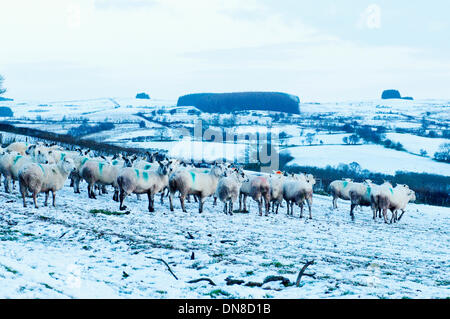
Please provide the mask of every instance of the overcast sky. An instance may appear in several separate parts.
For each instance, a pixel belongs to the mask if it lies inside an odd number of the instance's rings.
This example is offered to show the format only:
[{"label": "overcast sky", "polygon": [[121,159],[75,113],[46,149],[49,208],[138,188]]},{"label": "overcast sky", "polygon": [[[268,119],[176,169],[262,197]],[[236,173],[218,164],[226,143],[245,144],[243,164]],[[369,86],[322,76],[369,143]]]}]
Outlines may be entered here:
[{"label": "overcast sky", "polygon": [[449,86],[450,82],[450,5],[447,0],[419,1],[414,0],[376,1],[325,0],[311,1],[285,0],[97,0],[16,0],[12,1],[0,0],[0,72],[5,78],[6,96],[18,99],[66,100],[105,97],[127,97],[144,90],[154,98],[176,98],[180,95],[197,92],[264,91],[280,91],[298,95],[302,101],[335,101],[378,98],[383,89],[397,88],[404,95],[420,98],[450,98]]}]

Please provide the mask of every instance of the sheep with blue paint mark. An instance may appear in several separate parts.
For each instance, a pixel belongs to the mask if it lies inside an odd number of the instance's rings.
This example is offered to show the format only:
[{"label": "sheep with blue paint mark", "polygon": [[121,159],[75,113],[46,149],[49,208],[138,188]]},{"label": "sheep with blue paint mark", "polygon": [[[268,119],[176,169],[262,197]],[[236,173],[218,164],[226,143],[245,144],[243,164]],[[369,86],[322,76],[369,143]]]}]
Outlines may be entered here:
[{"label": "sheep with blue paint mark", "polygon": [[198,197],[199,205],[199,213],[202,213],[204,203],[207,197],[214,195],[220,178],[223,174],[225,170],[224,165],[215,163],[211,168],[208,173],[204,173],[188,169],[180,169],[173,173],[169,178],[169,198],[170,210],[174,211],[173,202],[173,197],[176,192],[179,192],[181,206],[183,211],[186,212],[185,203],[186,196],[191,194]]},{"label": "sheep with blue paint mark", "polygon": [[55,208],[56,192],[62,188],[70,173],[74,168],[73,159],[67,158],[56,164],[48,164],[28,163],[21,168],[19,172],[19,179],[20,191],[23,201],[23,206],[27,208],[26,201],[26,197],[27,191],[31,191],[35,207],[38,208],[36,197],[40,193],[45,193],[45,201],[44,205],[47,206],[49,192],[52,192],[53,201],[53,205]]},{"label": "sheep with blue paint mark", "polygon": [[47,164],[48,160],[45,154],[38,152],[37,156],[33,156],[23,155],[15,151],[6,151],[0,158],[0,171],[5,178],[4,182],[5,184],[5,192],[10,193],[10,187],[11,181],[13,184],[13,189],[15,181],[18,181],[19,176],[19,170],[25,165],[32,162],[42,163]]},{"label": "sheep with blue paint mark", "polygon": [[345,179],[341,180],[336,180],[330,183],[329,186],[329,193],[332,195],[333,199],[332,198],[333,209],[337,209],[337,201],[339,198],[345,200],[350,200],[350,197],[349,192],[353,183],[351,179]]},{"label": "sheep with blue paint mark", "polygon": [[104,185],[111,185],[114,189],[114,193],[113,200],[118,201],[118,197],[119,189],[117,182],[117,178],[123,168],[128,166],[130,162],[124,161],[118,161],[110,163],[104,161],[100,161],[93,159],[88,159],[83,165],[80,170],[80,176],[87,182],[88,186],[88,194],[89,198],[95,199],[96,197],[94,190],[94,186],[97,184]]},{"label": "sheep with blue paint mark", "polygon": [[170,161],[166,163],[158,162],[158,170],[143,170],[132,167],[124,168],[118,176],[117,179],[117,183],[119,190],[120,210],[125,210],[127,206],[123,205],[125,197],[133,193],[138,194],[147,194],[149,202],[148,208],[150,212],[154,212],[154,195],[163,192],[168,185],[170,169],[172,163]]}]

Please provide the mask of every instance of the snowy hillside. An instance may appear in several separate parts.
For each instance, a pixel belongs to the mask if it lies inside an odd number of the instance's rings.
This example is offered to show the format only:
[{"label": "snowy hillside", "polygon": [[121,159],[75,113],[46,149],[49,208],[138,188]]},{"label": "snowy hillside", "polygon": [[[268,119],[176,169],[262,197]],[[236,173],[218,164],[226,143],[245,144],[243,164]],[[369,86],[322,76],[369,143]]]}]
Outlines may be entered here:
[{"label": "snowy hillside", "polygon": [[[147,212],[147,200],[137,201],[135,196],[126,200],[131,213],[119,215],[93,214],[90,209],[118,210],[118,204],[111,200],[111,194],[100,196],[98,200],[89,200],[84,186],[81,194],[77,195],[67,186],[57,194],[57,207],[23,208],[17,191],[9,195],[0,190],[0,200],[3,208],[0,220],[0,276],[2,283],[0,298],[273,298],[449,298],[450,209],[410,204],[407,213],[398,224],[386,225],[381,220],[373,221],[368,207],[356,212],[355,223],[350,220],[348,203],[340,201],[338,211],[331,211],[331,198],[314,195],[313,220],[298,219],[298,207],[293,217],[287,217],[284,208],[279,213],[261,217],[256,214],[256,205],[252,201],[250,214],[223,215],[221,202],[216,208],[207,200],[204,214],[199,214],[195,203],[187,204],[188,213],[181,212],[179,201],[175,202],[175,212],[169,212],[167,202],[161,206],[158,199],[155,213]],[[315,273],[315,278],[302,276],[300,287],[282,285],[280,281],[269,282],[259,287],[244,286],[250,282],[263,282],[266,277],[272,275],[283,276],[294,283],[304,262],[315,260],[305,273]],[[212,287],[208,282],[188,283],[188,281],[207,277],[217,285]],[[244,281],[242,285],[226,285],[226,277]],[[170,273],[163,262],[148,257],[160,258],[167,262],[177,279]]]},{"label": "snowy hillside", "polygon": [[362,168],[374,172],[389,174],[394,175],[396,171],[405,171],[450,176],[450,164],[437,162],[430,159],[407,153],[384,148],[378,145],[356,145],[338,146],[327,145],[323,146],[309,146],[288,148],[281,153],[286,152],[295,158],[287,164],[290,165],[308,166],[319,167],[325,167],[328,165],[335,167],[342,163],[349,164],[356,161]]}]

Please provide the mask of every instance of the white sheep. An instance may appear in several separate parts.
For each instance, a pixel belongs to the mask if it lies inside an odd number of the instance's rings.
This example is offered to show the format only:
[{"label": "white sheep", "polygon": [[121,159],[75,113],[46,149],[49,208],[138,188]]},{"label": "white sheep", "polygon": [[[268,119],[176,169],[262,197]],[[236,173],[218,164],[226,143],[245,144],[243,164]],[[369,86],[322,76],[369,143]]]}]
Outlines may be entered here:
[{"label": "white sheep", "polygon": [[147,194],[149,202],[148,208],[150,212],[154,212],[154,195],[164,191],[168,184],[170,168],[171,162],[166,163],[158,162],[159,169],[155,170],[144,170],[131,167],[125,168],[120,173],[117,178],[117,182],[120,192],[119,196],[120,202],[120,210],[124,210],[127,208],[122,204],[125,198],[132,193],[139,194]]},{"label": "white sheep", "polygon": [[22,167],[19,173],[19,183],[23,201],[23,206],[26,207],[26,195],[27,191],[31,191],[35,207],[38,208],[36,198],[37,194],[44,192],[45,194],[45,201],[44,205],[47,206],[49,192],[52,191],[53,201],[53,206],[55,206],[56,192],[62,188],[68,176],[74,167],[72,159],[67,158],[57,164],[46,164],[30,163]]},{"label": "white sheep", "polygon": [[370,206],[373,212],[374,218],[376,217],[377,207],[372,197],[376,195],[381,187],[386,187],[388,188],[393,186],[390,183],[386,182],[382,185],[377,185],[373,183],[369,180],[367,180],[362,183],[353,182],[349,189],[350,201],[351,201],[350,214],[353,221],[354,219],[354,214],[353,212],[356,206]]},{"label": "white sheep", "polygon": [[270,190],[270,200],[272,207],[272,212],[274,212],[278,215],[278,210],[283,201],[283,183],[285,179],[285,174],[284,176],[281,172],[277,171],[278,172],[275,172],[269,176]]},{"label": "white sheep", "polygon": [[115,165],[111,163],[111,164],[105,161],[100,161],[93,159],[88,159],[80,169],[80,175],[88,184],[88,194],[89,198],[95,199],[96,197],[94,190],[95,184],[105,185],[112,185],[114,188],[114,193],[113,200],[118,201],[118,194],[119,194],[117,182],[117,178],[122,168],[126,167],[126,161],[119,161],[115,162]]},{"label": "white sheep", "polygon": [[[416,199],[415,192],[408,187],[408,185],[399,184],[394,188],[389,188],[385,187],[380,189],[376,197],[376,201],[379,208],[383,214],[384,220],[387,224],[387,211],[388,209],[392,211],[392,216],[390,222],[394,222],[399,221],[405,212],[407,204],[411,201],[415,201]],[[397,215],[399,209],[403,212],[398,219]]]},{"label": "white sheep", "polygon": [[249,180],[241,184],[240,193],[239,210],[242,211],[242,205],[245,211],[247,211],[246,202],[248,196],[258,203],[259,216],[262,216],[262,207],[264,201],[265,211],[265,215],[267,216],[269,211],[270,199],[270,184],[268,178],[264,176],[249,176]]},{"label": "white sheep", "polygon": [[221,164],[214,164],[208,173],[201,173],[194,170],[186,169],[176,170],[169,178],[169,198],[170,210],[173,211],[173,195],[178,191],[180,194],[180,201],[183,212],[186,212],[184,201],[187,195],[191,194],[198,197],[199,205],[199,213],[202,213],[203,209],[203,205],[206,198],[215,194],[218,182],[224,171],[224,166]]},{"label": "white sheep", "polygon": [[344,179],[342,180],[336,180],[330,183],[329,187],[329,191],[331,194],[333,198],[333,209],[337,209],[337,202],[338,198],[345,200],[350,200],[349,190],[350,190],[353,183],[351,179]]},{"label": "white sheep", "polygon": [[304,217],[303,216],[303,212],[304,202],[305,199],[308,205],[309,213],[309,218],[312,219],[312,210],[313,188],[316,182],[314,176],[310,174],[300,174],[290,178],[286,180],[283,184],[283,197],[286,202],[287,206],[287,215],[293,215],[293,205],[296,204],[301,207],[300,218]]},{"label": "white sheep", "polygon": [[13,142],[6,147],[6,150],[12,152],[17,152],[21,155],[25,155],[25,153],[30,144],[26,142]]},{"label": "white sheep", "polygon": [[249,179],[242,170],[238,169],[233,169],[230,174],[225,172],[225,176],[220,179],[216,188],[215,197],[222,201],[224,204],[224,208],[223,210],[225,214],[233,215],[233,202],[237,201],[242,183],[247,181]]},{"label": "white sheep", "polygon": [[38,154],[43,156],[32,157],[27,155],[22,155],[15,151],[7,151],[1,156],[0,161],[0,170],[5,178],[5,192],[10,193],[10,184],[12,180],[14,186],[14,182],[18,180],[19,176],[19,170],[25,165],[32,162],[44,163],[44,164],[48,163],[45,154]]}]

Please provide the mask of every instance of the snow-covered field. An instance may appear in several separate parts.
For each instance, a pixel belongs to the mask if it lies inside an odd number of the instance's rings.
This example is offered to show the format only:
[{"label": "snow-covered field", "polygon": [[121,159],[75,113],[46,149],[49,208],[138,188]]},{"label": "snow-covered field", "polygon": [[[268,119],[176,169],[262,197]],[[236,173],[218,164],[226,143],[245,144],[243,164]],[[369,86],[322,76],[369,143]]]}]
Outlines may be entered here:
[{"label": "snow-covered field", "polygon": [[[131,213],[119,215],[92,214],[89,209],[118,210],[118,204],[111,200],[111,194],[101,196],[96,200],[88,199],[84,183],[82,194],[76,195],[67,185],[57,195],[57,207],[23,208],[17,190],[11,195],[0,191],[0,298],[235,298],[443,298],[450,297],[450,208],[410,204],[407,212],[399,224],[386,225],[381,220],[373,221],[368,207],[356,212],[355,222],[350,221],[348,203],[341,201],[337,211],[332,211],[330,198],[314,195],[313,220],[298,219],[298,207],[293,217],[286,217],[284,207],[277,215],[258,217],[254,201],[249,214],[223,215],[221,202],[216,208],[208,199],[204,214],[199,214],[195,203],[187,204],[188,213],[182,213],[178,200],[175,204],[175,212],[169,212],[167,204],[156,204],[156,213],[147,212],[147,199],[138,201],[135,196],[125,199]],[[270,282],[258,287],[226,284],[225,279],[229,277],[247,282],[262,282],[268,275],[282,275],[294,283],[304,263],[311,260],[316,262],[305,271],[316,274],[315,278],[303,276],[300,287],[291,286],[285,287],[278,282]],[[205,277],[210,278],[217,286],[213,286],[205,281],[191,284],[186,281]],[[161,258],[167,262],[178,280],[171,275],[163,262],[148,257]]]},{"label": "snow-covered field", "polygon": [[435,174],[447,176],[450,176],[450,165],[446,163],[436,162],[429,158],[422,157],[408,153],[385,148],[379,145],[345,145],[339,146],[325,145],[323,146],[311,146],[293,147],[282,151],[290,154],[295,158],[287,164],[290,165],[306,166],[321,167],[325,167],[328,165],[337,166],[341,163],[346,164],[356,162],[360,165],[362,169],[368,169],[369,171],[390,174],[395,174],[396,171],[404,171]]}]

